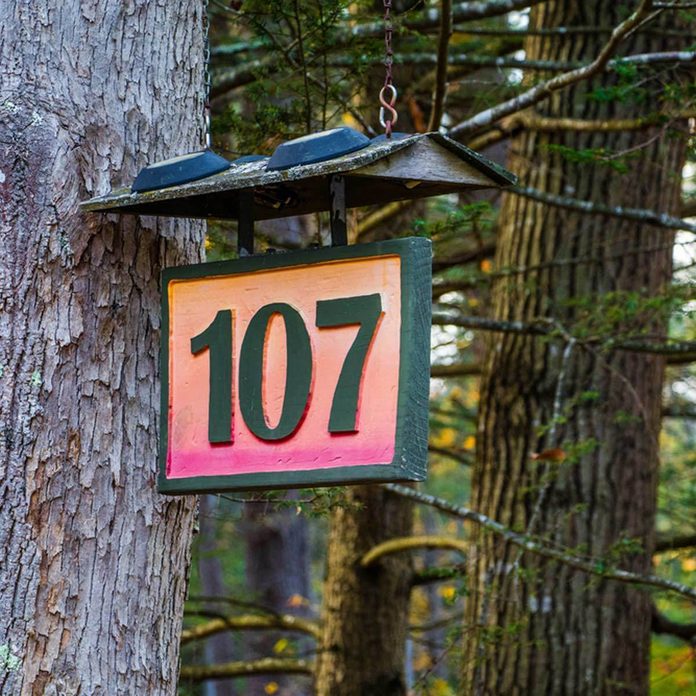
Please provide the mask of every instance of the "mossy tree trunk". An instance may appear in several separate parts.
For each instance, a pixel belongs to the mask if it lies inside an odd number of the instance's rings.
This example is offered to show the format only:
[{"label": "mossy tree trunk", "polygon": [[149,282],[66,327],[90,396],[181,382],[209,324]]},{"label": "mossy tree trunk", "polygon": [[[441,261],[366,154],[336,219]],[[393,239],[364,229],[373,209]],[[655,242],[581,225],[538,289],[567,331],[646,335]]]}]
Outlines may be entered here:
[{"label": "mossy tree trunk", "polygon": [[[482,383],[473,496],[473,507],[515,529],[540,534],[550,542],[641,572],[649,572],[655,519],[663,359],[659,356],[589,348],[564,340],[498,334],[491,338]],[[470,593],[466,609],[464,693],[520,695],[648,694],[650,599],[645,591],[610,582],[600,582],[570,568],[525,555],[490,535],[475,533],[476,549],[470,558]],[[546,318],[563,334],[598,333],[608,340],[626,330],[665,336],[667,312],[648,309],[648,299],[659,294],[670,282],[673,234],[665,229],[609,217],[573,212],[508,194],[502,205],[495,267],[500,273],[493,290],[492,315],[498,319],[529,321]],[[555,132],[526,131],[512,141],[510,168],[521,176],[522,184],[551,194],[611,205],[651,209],[677,214],[685,146],[682,123],[631,131]],[[597,26],[594,33],[529,37],[526,42],[527,58],[585,62],[595,56],[627,9],[611,0],[555,0],[532,8],[530,24],[536,28]],[[605,121],[643,116],[658,108],[665,81],[676,77],[664,69],[631,76],[622,100],[607,100],[589,91],[618,85],[615,73],[557,94],[537,107],[541,116]],[[671,49],[665,36],[648,28],[634,35],[623,49],[634,54]],[[603,155],[631,152],[629,160],[580,161],[591,150]]]},{"label": "mossy tree trunk", "polygon": [[159,404],[158,367],[160,314],[159,271],[164,266],[201,260],[203,227],[197,223],[80,214],[78,201],[129,182],[145,163],[200,148],[202,117],[202,1],[166,2],[87,0],[75,2],[4,0],[0,5],[0,463],[0,679],[2,694],[175,694],[179,643],[195,499],[160,497],[155,488]]}]

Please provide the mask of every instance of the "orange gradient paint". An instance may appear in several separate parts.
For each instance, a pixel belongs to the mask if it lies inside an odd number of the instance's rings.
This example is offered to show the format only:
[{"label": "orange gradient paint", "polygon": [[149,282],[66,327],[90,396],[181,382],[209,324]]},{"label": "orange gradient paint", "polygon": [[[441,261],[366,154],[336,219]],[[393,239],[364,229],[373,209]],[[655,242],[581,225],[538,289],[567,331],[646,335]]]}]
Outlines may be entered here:
[{"label": "orange gradient paint", "polygon": [[[317,470],[346,466],[389,464],[394,459],[399,385],[401,316],[401,259],[396,255],[385,255],[220,276],[174,280],[169,283],[169,385],[167,479],[268,472]],[[267,442],[256,437],[245,425],[238,402],[239,357],[241,344],[251,318],[261,307],[274,302],[286,302],[301,314],[310,337],[313,363],[312,385],[305,415],[297,430],[283,441]],[[315,326],[317,301],[380,293],[382,313],[364,364],[358,409],[357,432],[332,434],[327,430],[332,401],[341,368],[358,331],[358,325],[319,329]],[[233,321],[232,336],[232,443],[212,444],[208,442],[209,350],[191,355],[190,339],[203,331],[223,308],[232,310]],[[273,428],[281,415],[285,388],[286,352],[284,323],[276,314],[268,327],[265,346],[263,397],[266,422]]]}]

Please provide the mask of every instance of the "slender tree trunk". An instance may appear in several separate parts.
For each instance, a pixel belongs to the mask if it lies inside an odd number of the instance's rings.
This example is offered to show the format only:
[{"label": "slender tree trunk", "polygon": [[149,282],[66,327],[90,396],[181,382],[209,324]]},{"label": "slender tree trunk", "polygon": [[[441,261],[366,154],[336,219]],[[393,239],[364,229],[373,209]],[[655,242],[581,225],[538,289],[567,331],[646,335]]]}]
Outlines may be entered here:
[{"label": "slender tree trunk", "polygon": [[162,266],[201,260],[203,228],[201,224],[80,214],[78,201],[130,181],[143,164],[201,146],[202,48],[200,0],[178,2],[2,0],[0,12],[0,402],[0,693],[9,694],[174,694],[176,689],[179,637],[195,498],[169,499],[155,492],[158,411],[159,273]]},{"label": "slender tree trunk", "polygon": [[408,536],[412,529],[412,507],[377,486],[360,486],[349,489],[347,505],[332,512],[324,598],[322,642],[317,671],[317,696],[404,696],[406,692],[404,680],[405,643],[408,626],[408,609],[412,571],[411,557],[407,554],[389,555],[367,570],[357,565],[362,555],[378,543],[393,537]]},{"label": "slender tree trunk", "polygon": [[[594,350],[570,343],[499,334],[492,339],[482,382],[477,460],[473,483],[474,507],[517,530],[541,534],[549,541],[642,572],[649,571],[654,527],[663,360],[656,356]],[[614,583],[597,581],[569,568],[530,557],[480,532],[470,564],[471,589],[465,629],[465,693],[537,695],[648,694],[650,599],[646,592]],[[640,312],[639,307],[666,287],[670,280],[672,239],[670,231],[627,221],[570,212],[507,194],[502,209],[495,268],[502,272],[493,291],[493,316],[507,320],[550,318],[566,332],[578,331],[583,322],[594,322],[588,330],[610,338],[623,330],[639,328],[649,334],[666,334],[665,312]],[[551,193],[597,202],[677,213],[685,140],[656,128],[631,132],[551,133],[525,132],[512,142],[510,168],[521,175],[524,184]],[[661,80],[643,81],[644,99],[629,92],[622,102],[590,98],[589,90],[616,84],[616,78],[606,74],[601,80],[562,92],[538,107],[543,116],[600,119],[641,116],[657,108]],[[610,0],[555,0],[533,8],[530,24],[535,27],[586,25],[614,27],[629,9]],[[527,55],[531,59],[587,60],[596,55],[608,33],[571,38],[561,36],[528,38]],[[603,148],[609,154],[636,148],[624,174],[609,165],[593,166],[563,155],[562,147],[573,151]],[[646,30],[628,41],[632,53],[667,50],[666,40]],[[642,548],[630,550],[624,540],[635,540]],[[547,458],[533,460],[531,454],[547,451]],[[548,453],[558,447],[565,455]]]}]

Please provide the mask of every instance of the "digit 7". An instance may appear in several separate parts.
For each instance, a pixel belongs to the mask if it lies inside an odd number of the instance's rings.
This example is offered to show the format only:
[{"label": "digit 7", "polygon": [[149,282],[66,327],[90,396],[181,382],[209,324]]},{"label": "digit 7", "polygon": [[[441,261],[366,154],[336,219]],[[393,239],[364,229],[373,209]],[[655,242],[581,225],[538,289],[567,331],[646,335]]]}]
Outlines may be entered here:
[{"label": "digit 7", "polygon": [[360,327],[353,343],[346,356],[335,390],[330,414],[328,431],[333,433],[348,432],[357,432],[357,416],[359,396],[366,358],[380,318],[382,314],[381,295],[377,294],[341,298],[330,300],[321,300],[317,302],[316,326],[320,328],[331,328],[359,324]]}]

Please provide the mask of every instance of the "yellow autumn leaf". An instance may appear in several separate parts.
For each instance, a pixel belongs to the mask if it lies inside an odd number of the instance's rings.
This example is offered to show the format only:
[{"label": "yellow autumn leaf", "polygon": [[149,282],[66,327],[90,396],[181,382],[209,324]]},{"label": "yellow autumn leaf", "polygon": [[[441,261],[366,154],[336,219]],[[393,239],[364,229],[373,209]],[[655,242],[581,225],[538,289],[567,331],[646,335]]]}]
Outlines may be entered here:
[{"label": "yellow autumn leaf", "polygon": [[420,651],[413,660],[412,666],[415,671],[421,671],[432,668],[432,660],[429,654],[424,651]]},{"label": "yellow autumn leaf", "polygon": [[485,259],[481,261],[480,266],[481,271],[485,273],[490,273],[492,270],[492,263],[489,259]]},{"label": "yellow autumn leaf", "polygon": [[288,607],[305,607],[310,605],[310,600],[297,593],[295,593],[289,597],[286,603]]},{"label": "yellow autumn leaf", "polygon": [[283,653],[289,646],[289,641],[285,638],[281,638],[274,644],[273,651],[277,654]]},{"label": "yellow autumn leaf", "polygon": [[428,692],[429,696],[452,696],[453,692],[448,683],[444,679],[440,678],[435,678],[431,684]]},{"label": "yellow autumn leaf", "polygon": [[445,585],[440,588],[439,593],[441,597],[448,601],[453,601],[456,596],[456,588],[452,585]]},{"label": "yellow autumn leaf", "polygon": [[691,558],[686,558],[682,560],[681,565],[682,570],[686,572],[692,572],[696,571],[696,556]]},{"label": "yellow autumn leaf", "polygon": [[454,428],[442,428],[433,438],[433,444],[438,447],[451,447],[456,441],[457,434]]},{"label": "yellow autumn leaf", "polygon": [[270,682],[265,685],[264,689],[265,693],[271,696],[276,693],[279,689],[279,685],[275,682]]},{"label": "yellow autumn leaf", "polygon": [[464,449],[469,450],[473,450],[475,447],[476,443],[476,439],[474,436],[470,435],[465,438],[464,443]]}]

